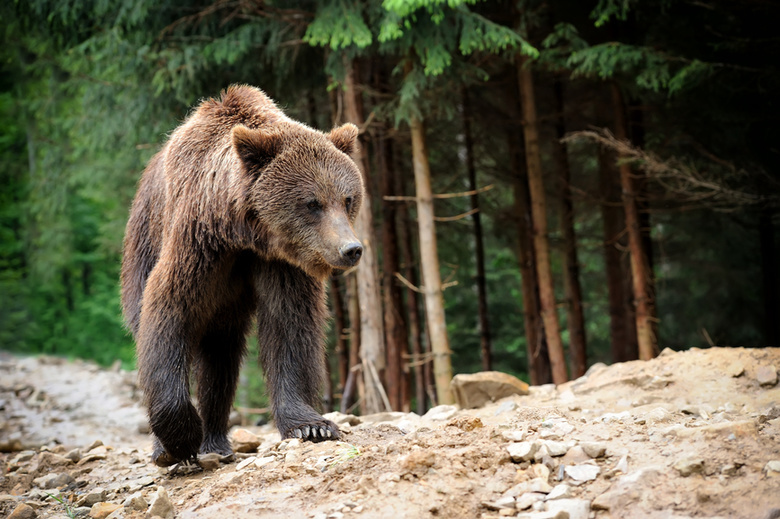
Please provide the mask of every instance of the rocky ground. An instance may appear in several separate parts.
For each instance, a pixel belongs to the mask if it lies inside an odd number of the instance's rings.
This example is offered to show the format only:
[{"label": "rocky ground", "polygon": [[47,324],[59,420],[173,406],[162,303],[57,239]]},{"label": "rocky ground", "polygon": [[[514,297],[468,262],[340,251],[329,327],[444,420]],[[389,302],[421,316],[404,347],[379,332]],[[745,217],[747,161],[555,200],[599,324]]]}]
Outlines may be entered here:
[{"label": "rocky ground", "polygon": [[560,386],[531,387],[528,396],[511,396],[470,411],[441,406],[423,415],[392,413],[362,417],[339,415],[330,417],[341,424],[344,441],[315,444],[281,440],[270,426],[236,429],[233,439],[238,459],[228,465],[209,455],[201,460],[202,469],[160,469],[149,462],[151,442],[142,431],[144,420],[133,373],[100,369],[91,364],[50,358],[0,357],[0,463],[5,469],[0,480],[0,515],[15,519],[39,517],[146,518],[282,517],[297,518],[554,518],[780,518],[780,392],[776,368],[780,367],[780,349],[713,348],[676,353],[666,349],[655,361],[593,366],[585,377]]}]

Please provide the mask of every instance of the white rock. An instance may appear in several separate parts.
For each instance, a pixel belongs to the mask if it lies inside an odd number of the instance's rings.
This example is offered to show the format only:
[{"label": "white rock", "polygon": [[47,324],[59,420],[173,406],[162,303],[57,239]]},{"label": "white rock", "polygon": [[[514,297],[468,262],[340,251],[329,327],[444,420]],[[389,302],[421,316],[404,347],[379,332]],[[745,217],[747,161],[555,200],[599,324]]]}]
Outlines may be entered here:
[{"label": "white rock", "polygon": [[583,464],[582,465],[566,466],[564,470],[565,474],[575,481],[582,482],[595,480],[600,472],[600,468],[597,465]]},{"label": "white rock", "polygon": [[137,492],[126,498],[123,503],[123,507],[132,510],[141,511],[145,511],[149,505],[140,492]]},{"label": "white rock", "polygon": [[588,519],[590,514],[591,506],[590,501],[581,499],[558,499],[560,500],[550,501],[546,502],[546,507],[549,512],[567,512],[569,519]]},{"label": "white rock", "polygon": [[257,458],[253,456],[251,456],[243,460],[236,466],[236,470],[242,470],[252,464],[257,460]]},{"label": "white rock", "polygon": [[457,411],[457,407],[452,405],[440,405],[430,409],[422,418],[424,419],[438,421],[443,420],[447,420],[453,416]]},{"label": "white rock", "polygon": [[158,486],[155,494],[153,495],[147,516],[150,517],[158,516],[164,519],[172,519],[174,516],[174,509],[166,490],[163,486]]},{"label": "white rock", "polygon": [[567,442],[551,441],[544,441],[542,445],[546,446],[550,456],[555,457],[559,457],[564,455],[568,451],[571,446],[571,444]]},{"label": "white rock", "polygon": [[516,462],[529,461],[534,458],[535,453],[539,450],[539,444],[536,442],[516,442],[518,443],[513,443],[507,446],[507,449],[513,461]]},{"label": "white rock", "polygon": [[545,497],[545,493],[531,492],[526,492],[516,499],[515,504],[517,510],[524,510],[530,508],[534,503],[542,501]]},{"label": "white rock", "polygon": [[268,456],[266,457],[259,458],[254,461],[254,465],[259,468],[261,468],[266,465],[276,460],[275,456]]},{"label": "white rock", "polygon": [[780,472],[780,460],[772,460],[767,462],[763,470],[769,475],[774,475]]},{"label": "white rock", "polygon": [[559,484],[554,487],[547,496],[546,500],[566,499],[572,497],[572,490],[570,486],[565,484]]},{"label": "white rock", "polygon": [[503,439],[511,442],[520,442],[524,440],[526,436],[526,432],[523,430],[515,430],[511,431],[505,431],[501,434]]}]

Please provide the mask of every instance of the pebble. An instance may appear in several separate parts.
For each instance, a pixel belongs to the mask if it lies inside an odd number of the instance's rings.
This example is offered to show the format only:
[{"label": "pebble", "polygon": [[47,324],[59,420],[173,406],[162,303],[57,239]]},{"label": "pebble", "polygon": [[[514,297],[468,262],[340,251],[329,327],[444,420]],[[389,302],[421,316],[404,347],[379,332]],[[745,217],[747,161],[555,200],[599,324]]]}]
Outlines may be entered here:
[{"label": "pebble", "polygon": [[92,505],[89,515],[90,518],[95,519],[105,519],[109,515],[118,509],[122,507],[122,505],[108,502],[99,502]]},{"label": "pebble", "polygon": [[526,433],[524,430],[516,430],[512,431],[506,431],[502,433],[502,438],[507,441],[514,442],[520,442],[525,439]]},{"label": "pebble", "polygon": [[81,453],[80,449],[77,448],[70,451],[64,455],[64,457],[75,463],[79,462],[81,458]]},{"label": "pebble", "polygon": [[524,461],[529,461],[533,459],[540,446],[537,442],[516,442],[518,443],[513,443],[507,446],[507,451],[514,462],[518,463]]},{"label": "pebble", "polygon": [[573,496],[571,486],[564,484],[559,484],[554,487],[547,496],[546,501],[561,499],[565,499],[569,498]]},{"label": "pebble", "polygon": [[767,462],[763,470],[769,475],[771,476],[776,474],[780,474],[780,460],[774,460]]},{"label": "pebble", "polygon": [[556,513],[561,512],[566,512],[569,519],[588,519],[591,511],[591,501],[580,499],[560,499],[555,501],[548,501],[546,504],[547,511]]},{"label": "pebble", "polygon": [[106,497],[106,490],[98,487],[94,489],[85,495],[77,501],[77,505],[82,506],[91,507],[97,503],[105,501]]},{"label": "pebble", "polygon": [[96,448],[104,445],[104,444],[101,440],[97,439],[91,443],[86,449],[86,453]]},{"label": "pebble", "polygon": [[584,442],[579,445],[584,452],[584,453],[591,458],[600,458],[605,456],[606,452],[606,447],[604,444],[595,442]]},{"label": "pebble", "polygon": [[596,465],[582,464],[583,465],[566,466],[564,470],[565,474],[575,481],[580,482],[595,480],[600,472],[600,468]]},{"label": "pebble", "polygon": [[236,470],[242,470],[255,462],[257,458],[253,456],[243,460],[236,466]]},{"label": "pebble", "polygon": [[509,400],[501,403],[498,407],[494,413],[494,416],[507,412],[513,411],[517,409],[517,403],[513,401]]},{"label": "pebble", "polygon": [[543,444],[547,449],[550,456],[555,457],[559,457],[565,455],[569,449],[570,444],[565,442],[555,441],[544,441]]},{"label": "pebble", "polygon": [[777,372],[775,367],[770,365],[771,366],[763,366],[759,367],[756,373],[756,378],[758,382],[761,386],[772,386],[776,385],[778,381],[778,377]]},{"label": "pebble", "polygon": [[556,512],[552,511],[539,512],[521,513],[516,516],[517,519],[569,519],[569,514],[565,511],[561,510]]},{"label": "pebble", "polygon": [[32,482],[37,486],[43,489],[47,489],[58,488],[69,484],[73,482],[75,479],[66,473],[50,473],[35,479]]},{"label": "pebble", "polygon": [[220,465],[220,458],[219,454],[215,453],[208,453],[198,456],[198,464],[202,469],[207,471],[216,470]]},{"label": "pebble", "polygon": [[440,405],[430,409],[422,418],[425,419],[434,421],[447,420],[451,418],[458,410],[456,406],[450,405]]},{"label": "pebble", "polygon": [[164,487],[158,485],[156,492],[152,498],[147,516],[150,517],[158,516],[164,519],[172,519],[174,516],[174,508]]},{"label": "pebble", "polygon": [[590,460],[593,457],[586,453],[582,445],[575,445],[567,451],[561,460],[560,460],[562,464],[567,465],[576,465]]},{"label": "pebble", "polygon": [[256,467],[261,468],[266,465],[276,460],[275,456],[268,456],[266,457],[258,458],[254,463]]},{"label": "pebble", "polygon": [[500,510],[506,508],[511,509],[515,509],[515,498],[511,496],[504,496],[494,501],[486,501],[482,502],[483,506],[490,510]]},{"label": "pebble", "polygon": [[745,370],[744,364],[741,362],[734,362],[727,367],[725,371],[727,375],[731,376],[731,377],[735,378],[739,377],[744,374]]},{"label": "pebble", "polygon": [[132,510],[141,511],[145,511],[149,505],[140,492],[136,492],[130,496],[125,499],[123,503],[123,507]]},{"label": "pebble", "polygon": [[703,459],[695,457],[688,457],[678,460],[673,466],[683,477],[687,477],[693,474],[702,472],[704,468],[704,463]]},{"label": "pebble", "polygon": [[37,517],[37,514],[33,508],[27,504],[21,503],[16,506],[7,519],[33,519]]},{"label": "pebble", "polygon": [[527,492],[518,497],[515,502],[515,506],[517,510],[525,510],[532,507],[531,506],[535,503],[545,500],[545,494],[537,492]]},{"label": "pebble", "polygon": [[246,453],[255,452],[259,446],[261,442],[259,438],[256,435],[245,429],[237,429],[232,436],[232,445],[235,452],[239,452]]}]

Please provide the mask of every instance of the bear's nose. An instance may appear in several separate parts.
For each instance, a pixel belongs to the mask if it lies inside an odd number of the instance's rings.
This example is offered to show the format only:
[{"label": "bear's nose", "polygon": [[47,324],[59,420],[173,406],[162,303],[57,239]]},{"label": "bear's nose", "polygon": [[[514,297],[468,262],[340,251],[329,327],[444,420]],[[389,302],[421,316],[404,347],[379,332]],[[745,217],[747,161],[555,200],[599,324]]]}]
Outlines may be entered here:
[{"label": "bear's nose", "polygon": [[355,265],[359,260],[361,258],[363,249],[361,244],[358,242],[353,242],[341,247],[340,252],[341,256],[348,261],[351,265]]}]

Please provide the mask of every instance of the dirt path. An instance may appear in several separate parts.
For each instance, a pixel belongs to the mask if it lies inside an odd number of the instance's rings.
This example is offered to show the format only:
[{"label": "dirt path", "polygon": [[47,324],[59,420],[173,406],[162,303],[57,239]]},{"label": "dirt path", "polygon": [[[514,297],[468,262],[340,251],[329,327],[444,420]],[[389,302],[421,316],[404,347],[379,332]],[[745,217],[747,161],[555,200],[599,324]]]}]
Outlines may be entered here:
[{"label": "dirt path", "polygon": [[168,517],[195,518],[235,517],[344,518],[492,517],[559,518],[780,518],[780,396],[776,368],[780,367],[780,349],[714,349],[666,352],[654,361],[592,367],[587,376],[559,387],[531,387],[531,395],[510,397],[477,410],[437,407],[423,417],[395,412],[366,417],[336,416],[344,431],[343,441],[314,444],[280,440],[270,426],[250,428],[235,462],[224,466],[206,459],[217,467],[189,474],[174,474],[149,464],[150,440],[138,430],[144,422],[132,373],[104,370],[83,362],[68,363],[57,359],[0,357],[0,444],[5,471],[0,479],[0,516],[48,518],[72,516],[124,518]]}]

